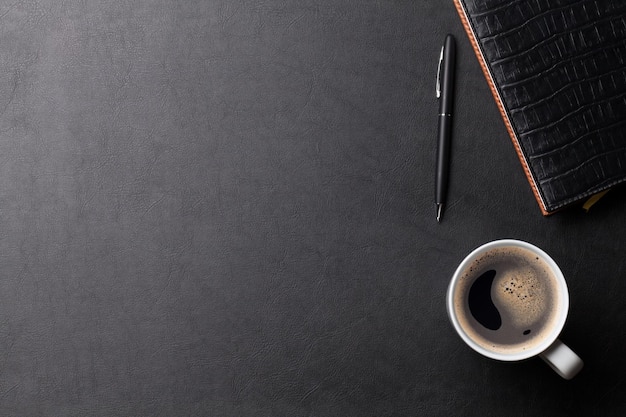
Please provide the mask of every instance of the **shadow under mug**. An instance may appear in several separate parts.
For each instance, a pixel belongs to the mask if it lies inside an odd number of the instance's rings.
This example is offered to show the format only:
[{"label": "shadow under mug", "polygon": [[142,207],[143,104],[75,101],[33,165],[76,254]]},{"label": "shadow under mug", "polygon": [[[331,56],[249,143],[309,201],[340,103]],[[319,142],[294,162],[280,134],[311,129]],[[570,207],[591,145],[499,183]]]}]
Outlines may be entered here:
[{"label": "shadow under mug", "polygon": [[[504,239],[487,243],[472,251],[461,263],[457,268],[450,282],[447,292],[447,310],[449,318],[456,331],[466,344],[479,353],[493,359],[503,361],[518,361],[537,356],[541,357],[545,362],[563,378],[571,379],[583,368],[583,360],[568,347],[558,339],[566,320],[569,307],[569,295],[567,286],[561,270],[552,258],[541,249],[529,243],[523,241],[510,239]],[[555,280],[554,286],[560,295],[549,303],[560,303],[556,307],[557,314],[556,319],[551,322],[549,330],[539,340],[535,340],[530,347],[518,351],[506,352],[490,349],[483,344],[479,344],[472,335],[465,330],[459,319],[459,314],[455,305],[456,293],[459,288],[459,281],[466,276],[468,269],[477,261],[489,253],[501,248],[519,248],[527,250],[540,259],[550,270],[549,276]],[[480,274],[476,273],[473,278],[477,278]],[[472,284],[464,283],[466,288]]]}]

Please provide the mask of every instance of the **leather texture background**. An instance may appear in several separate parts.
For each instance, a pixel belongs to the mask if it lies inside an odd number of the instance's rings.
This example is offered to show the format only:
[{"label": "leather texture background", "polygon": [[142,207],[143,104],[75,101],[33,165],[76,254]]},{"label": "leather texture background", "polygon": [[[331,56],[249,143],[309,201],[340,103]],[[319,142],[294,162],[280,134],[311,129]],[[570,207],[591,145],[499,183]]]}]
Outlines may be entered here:
[{"label": "leather texture background", "polygon": [[[0,415],[5,416],[612,416],[626,413],[625,392],[626,195],[618,189],[609,193],[587,214],[574,208],[546,218],[541,215],[452,2],[347,0],[69,1],[0,2]],[[562,338],[586,361],[586,368],[572,381],[563,381],[538,359],[512,365],[484,359],[464,345],[447,320],[444,299],[447,284],[457,264],[472,249],[489,240],[508,237],[527,240],[545,249],[561,265],[570,287],[571,311]],[[449,205],[440,224],[435,222],[434,165],[437,110],[434,87],[439,50],[447,32],[455,34],[458,46],[456,96]]]}]

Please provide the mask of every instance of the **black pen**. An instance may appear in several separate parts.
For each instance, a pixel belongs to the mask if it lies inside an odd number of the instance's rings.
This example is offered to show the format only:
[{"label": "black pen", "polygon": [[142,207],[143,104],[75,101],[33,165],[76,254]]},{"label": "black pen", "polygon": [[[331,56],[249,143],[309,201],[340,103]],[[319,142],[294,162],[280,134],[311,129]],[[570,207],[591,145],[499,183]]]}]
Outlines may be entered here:
[{"label": "black pen", "polygon": [[437,222],[441,220],[447,192],[448,182],[450,150],[450,143],[452,128],[452,113],[454,97],[454,73],[456,49],[454,37],[448,34],[442,47],[439,60],[436,89],[436,95],[439,100],[438,129],[436,167],[436,180],[435,201],[437,209]]}]

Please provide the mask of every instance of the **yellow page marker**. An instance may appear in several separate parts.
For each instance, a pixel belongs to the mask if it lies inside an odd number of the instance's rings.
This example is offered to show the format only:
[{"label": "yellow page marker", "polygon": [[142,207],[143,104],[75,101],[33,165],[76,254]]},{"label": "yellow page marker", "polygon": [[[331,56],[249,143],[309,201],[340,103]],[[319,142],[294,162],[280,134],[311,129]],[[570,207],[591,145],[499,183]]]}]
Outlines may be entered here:
[{"label": "yellow page marker", "polygon": [[583,208],[587,213],[591,207],[606,194],[609,190],[605,190],[592,196],[584,203]]}]

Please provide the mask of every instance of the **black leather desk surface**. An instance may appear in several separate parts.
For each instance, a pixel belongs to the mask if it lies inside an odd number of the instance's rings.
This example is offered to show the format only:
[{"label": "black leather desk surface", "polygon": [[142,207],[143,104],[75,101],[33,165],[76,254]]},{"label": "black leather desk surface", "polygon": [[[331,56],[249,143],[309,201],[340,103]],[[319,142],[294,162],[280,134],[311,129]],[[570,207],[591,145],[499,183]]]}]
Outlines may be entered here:
[{"label": "black leather desk surface", "polygon": [[[2,2],[0,20],[0,416],[559,416],[625,415],[626,273],[626,196],[623,189],[611,192],[588,215],[577,209],[542,218],[451,1],[276,1],[58,1]],[[525,239],[542,247],[560,263],[571,288],[571,312],[562,338],[586,360],[585,370],[573,381],[563,381],[539,360],[507,365],[482,358],[462,344],[447,321],[443,300],[449,277],[467,252],[486,241],[506,237]],[[447,31],[457,36],[459,54],[450,201],[442,224],[436,224],[433,191],[436,114],[434,83],[439,48]]]}]

